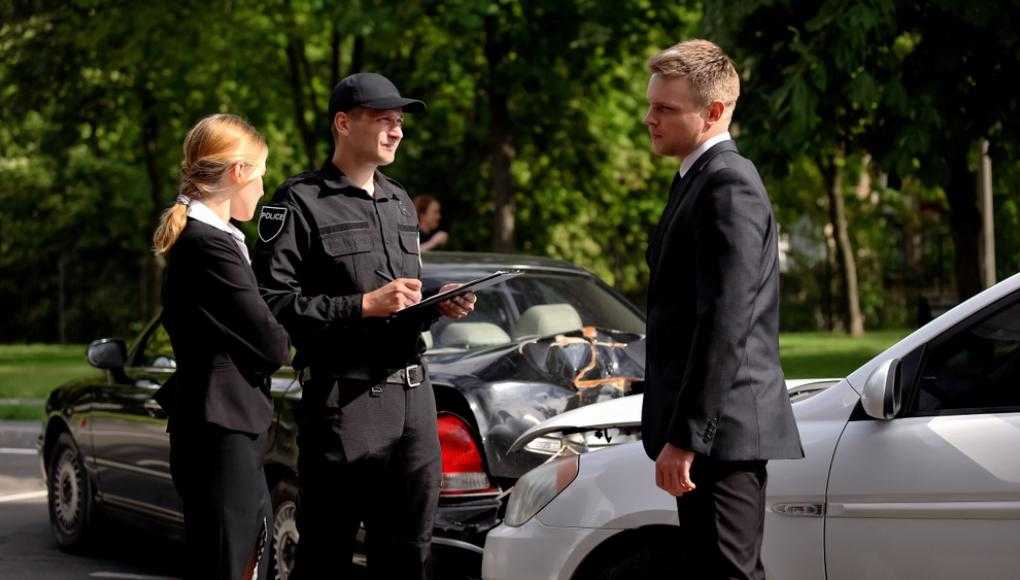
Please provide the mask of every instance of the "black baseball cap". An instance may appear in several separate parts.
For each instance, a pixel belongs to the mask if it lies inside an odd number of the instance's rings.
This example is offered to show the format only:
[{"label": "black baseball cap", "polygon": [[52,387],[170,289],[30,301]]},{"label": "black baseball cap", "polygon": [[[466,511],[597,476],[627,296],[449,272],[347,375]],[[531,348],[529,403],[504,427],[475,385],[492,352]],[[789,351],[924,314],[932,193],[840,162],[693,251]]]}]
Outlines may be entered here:
[{"label": "black baseball cap", "polygon": [[347,111],[359,106],[375,109],[402,109],[412,112],[423,112],[427,106],[420,100],[405,98],[400,95],[395,85],[387,78],[377,73],[365,72],[350,75],[341,80],[333,90],[329,105],[329,114],[331,118],[338,112]]}]

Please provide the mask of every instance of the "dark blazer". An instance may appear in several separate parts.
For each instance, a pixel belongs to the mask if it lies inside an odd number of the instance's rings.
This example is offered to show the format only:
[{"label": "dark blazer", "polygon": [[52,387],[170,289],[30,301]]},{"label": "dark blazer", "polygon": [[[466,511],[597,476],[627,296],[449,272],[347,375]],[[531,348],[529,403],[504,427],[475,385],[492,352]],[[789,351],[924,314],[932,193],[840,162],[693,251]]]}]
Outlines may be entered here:
[{"label": "dark blazer", "polygon": [[234,239],[227,233],[199,221],[189,218],[183,231],[168,253],[162,295],[163,312],[162,318],[175,354],[178,369],[157,394],[157,400],[169,414],[169,431],[184,422],[209,422],[229,429],[256,434],[268,430],[273,411],[269,388],[270,375],[289,360],[289,342],[285,330],[274,318],[260,295],[254,273]]},{"label": "dark blazer", "polygon": [[779,361],[778,348],[778,322],[779,280],[777,230],[767,192],[753,163],[739,155],[734,142],[727,140],[707,150],[684,176],[673,181],[669,201],[649,244],[647,256],[649,268],[646,381],[642,417],[643,444],[650,458],[655,459],[665,443],[721,460],[755,460],[804,457]]}]

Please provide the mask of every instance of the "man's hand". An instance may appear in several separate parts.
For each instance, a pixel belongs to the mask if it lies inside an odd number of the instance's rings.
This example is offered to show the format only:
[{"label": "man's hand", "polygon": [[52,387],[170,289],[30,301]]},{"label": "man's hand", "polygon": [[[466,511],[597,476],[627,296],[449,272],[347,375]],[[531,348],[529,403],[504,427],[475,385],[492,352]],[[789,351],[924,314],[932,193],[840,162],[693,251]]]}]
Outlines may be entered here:
[{"label": "man's hand", "polygon": [[655,461],[656,485],[675,497],[694,490],[696,486],[690,477],[690,470],[695,456],[694,452],[682,449],[668,443],[663,448]]},{"label": "man's hand", "polygon": [[[472,292],[449,299],[439,303],[438,308],[443,315],[453,319],[462,319],[469,315],[474,309],[476,299],[476,295]],[[449,283],[444,285],[440,288],[440,292],[448,291],[460,287],[462,284]]]},{"label": "man's hand", "polygon": [[421,288],[422,284],[420,280],[411,278],[399,278],[376,290],[363,295],[362,304],[362,317],[385,317],[421,301]]}]

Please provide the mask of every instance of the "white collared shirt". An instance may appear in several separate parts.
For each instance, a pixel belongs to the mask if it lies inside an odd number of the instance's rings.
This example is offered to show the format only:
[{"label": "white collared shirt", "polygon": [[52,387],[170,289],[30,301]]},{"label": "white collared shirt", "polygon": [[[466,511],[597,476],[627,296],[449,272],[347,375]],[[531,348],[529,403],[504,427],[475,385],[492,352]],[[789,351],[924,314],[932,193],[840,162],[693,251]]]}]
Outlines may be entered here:
[{"label": "white collared shirt", "polygon": [[187,216],[227,233],[231,235],[237,244],[242,254],[250,265],[251,259],[245,241],[245,236],[238,228],[228,222],[225,222],[208,207],[200,201],[192,199],[188,207]]},{"label": "white collared shirt", "polygon": [[728,131],[727,131],[710,138],[703,143],[694,151],[683,159],[679,172],[682,179],[700,157],[709,149],[720,142],[733,139]]}]

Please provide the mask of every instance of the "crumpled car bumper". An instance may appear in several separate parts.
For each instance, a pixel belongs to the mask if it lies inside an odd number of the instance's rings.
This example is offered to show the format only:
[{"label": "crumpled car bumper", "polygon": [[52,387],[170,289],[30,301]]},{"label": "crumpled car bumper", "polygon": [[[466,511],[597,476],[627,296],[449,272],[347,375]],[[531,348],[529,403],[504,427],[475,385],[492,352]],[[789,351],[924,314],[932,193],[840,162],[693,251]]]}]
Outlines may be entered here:
[{"label": "crumpled car bumper", "polygon": [[518,528],[501,525],[491,531],[486,538],[482,569],[483,580],[518,580],[523,578],[557,580],[569,580],[583,560],[594,548],[621,530],[559,527],[547,526],[541,523],[538,518],[533,518]]}]

